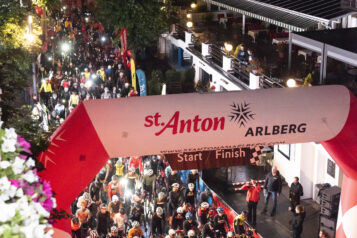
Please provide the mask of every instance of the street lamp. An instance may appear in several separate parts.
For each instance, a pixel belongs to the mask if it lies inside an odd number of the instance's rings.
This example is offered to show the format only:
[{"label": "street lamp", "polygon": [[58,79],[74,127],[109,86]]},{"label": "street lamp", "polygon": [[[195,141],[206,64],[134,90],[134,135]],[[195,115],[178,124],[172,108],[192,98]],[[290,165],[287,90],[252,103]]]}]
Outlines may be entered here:
[{"label": "street lamp", "polygon": [[290,88],[298,86],[296,84],[296,80],[292,79],[288,79],[286,83],[286,85]]},{"label": "street lamp", "polygon": [[193,2],[192,4],[191,2],[191,8],[194,9],[197,7],[197,4]]},{"label": "street lamp", "polygon": [[188,28],[192,28],[193,27],[193,23],[190,21],[188,21],[186,25],[187,25]]},{"label": "street lamp", "polygon": [[187,17],[189,20],[192,16],[192,14],[190,13],[189,14],[188,12]]},{"label": "street lamp", "polygon": [[228,43],[223,44],[225,45],[225,49],[229,54],[230,50],[231,52],[233,48],[232,44]]}]

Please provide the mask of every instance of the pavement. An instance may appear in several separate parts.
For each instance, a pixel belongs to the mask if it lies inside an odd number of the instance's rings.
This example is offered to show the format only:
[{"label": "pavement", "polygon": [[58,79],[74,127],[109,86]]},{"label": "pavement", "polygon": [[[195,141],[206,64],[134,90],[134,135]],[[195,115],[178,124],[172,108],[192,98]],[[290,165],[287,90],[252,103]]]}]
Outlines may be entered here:
[{"label": "pavement", "polygon": [[[260,199],[257,210],[257,221],[256,230],[263,238],[285,238],[292,237],[292,233],[290,229],[289,221],[293,218],[292,212],[288,210],[290,204],[288,198],[289,188],[286,182],[283,186],[282,193],[278,198],[277,213],[273,218],[269,216],[272,206],[272,198],[269,202],[267,215],[260,214],[264,206],[264,199],[263,192],[260,193]],[[203,176],[204,182],[234,210],[239,213],[243,210],[247,210],[246,197],[246,192],[241,191],[233,192],[231,188],[232,171],[235,168],[229,168],[230,172],[228,176],[227,175],[228,181],[223,181],[222,171],[225,171],[220,168],[220,172],[209,173],[209,176]],[[310,199],[300,201],[305,206],[306,216],[304,223],[302,237],[307,238],[314,237],[318,237],[319,227],[319,212],[320,210],[319,205]],[[247,174],[252,176],[252,168],[248,169],[248,172],[241,168],[234,172],[239,171],[238,176],[235,177],[236,182],[242,182],[242,178],[248,177]],[[257,179],[264,179],[264,175],[267,168],[263,169],[257,169],[254,178]],[[220,178],[217,174],[221,174]]]}]

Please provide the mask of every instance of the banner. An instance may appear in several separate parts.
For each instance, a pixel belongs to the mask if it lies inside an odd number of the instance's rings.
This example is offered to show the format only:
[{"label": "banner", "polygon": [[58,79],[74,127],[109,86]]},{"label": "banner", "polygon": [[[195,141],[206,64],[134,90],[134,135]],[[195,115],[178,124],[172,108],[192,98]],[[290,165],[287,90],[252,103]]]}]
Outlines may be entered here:
[{"label": "banner", "polygon": [[138,69],[137,71],[136,69],[136,74],[138,78],[139,85],[140,91],[140,96],[147,96],[147,92],[146,77],[144,71],[140,69]]},{"label": "banner", "polygon": [[127,49],[127,32],[125,26],[121,31],[120,37],[121,45],[121,49],[122,53],[126,51]]},{"label": "banner", "polygon": [[132,86],[136,92],[136,77],[135,66],[135,62],[133,58],[130,59],[131,74],[132,82]]},{"label": "banner", "polygon": [[214,150],[204,151],[194,151],[178,153],[170,154],[165,154],[165,157],[168,161],[170,165],[173,170],[205,169],[224,167],[236,166],[249,165],[259,165],[263,147],[257,146],[259,147],[239,148],[223,148]]},{"label": "banner", "polygon": [[121,51],[122,61],[123,65],[126,65],[127,58],[126,54],[127,48],[127,32],[125,26],[121,31],[120,37],[121,45]]}]

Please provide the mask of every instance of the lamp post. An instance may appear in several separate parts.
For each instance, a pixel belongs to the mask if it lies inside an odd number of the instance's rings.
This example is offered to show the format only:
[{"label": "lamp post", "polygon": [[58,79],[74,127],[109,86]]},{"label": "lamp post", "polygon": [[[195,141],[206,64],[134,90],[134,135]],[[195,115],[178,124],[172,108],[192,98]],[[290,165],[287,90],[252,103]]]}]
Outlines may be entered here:
[{"label": "lamp post", "polygon": [[292,79],[288,79],[286,83],[286,85],[290,88],[297,87],[296,80],[291,78]]},{"label": "lamp post", "polygon": [[188,21],[186,24],[186,25],[189,29],[193,27],[193,25],[192,21]]},{"label": "lamp post", "polygon": [[225,49],[228,53],[229,56],[230,54],[230,53],[233,49],[233,48],[232,44],[228,43],[226,43],[224,44],[225,48]]}]

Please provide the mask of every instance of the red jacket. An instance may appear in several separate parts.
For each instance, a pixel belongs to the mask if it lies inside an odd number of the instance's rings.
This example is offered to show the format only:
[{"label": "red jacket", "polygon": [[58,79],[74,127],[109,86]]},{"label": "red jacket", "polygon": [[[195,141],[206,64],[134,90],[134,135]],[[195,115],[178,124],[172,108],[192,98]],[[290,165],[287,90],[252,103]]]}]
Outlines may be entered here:
[{"label": "red jacket", "polygon": [[259,193],[261,192],[261,188],[260,184],[256,184],[258,185],[256,187],[252,186],[249,186],[245,185],[240,189],[243,190],[248,190],[246,200],[247,202],[251,201],[254,202],[258,202],[259,200]]},{"label": "red jacket", "polygon": [[132,156],[129,161],[129,165],[128,168],[132,168],[139,169],[139,172],[142,173],[144,172],[143,166],[142,159],[141,157]]}]

